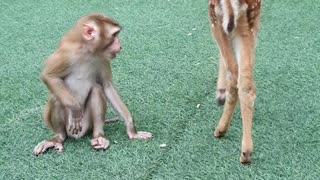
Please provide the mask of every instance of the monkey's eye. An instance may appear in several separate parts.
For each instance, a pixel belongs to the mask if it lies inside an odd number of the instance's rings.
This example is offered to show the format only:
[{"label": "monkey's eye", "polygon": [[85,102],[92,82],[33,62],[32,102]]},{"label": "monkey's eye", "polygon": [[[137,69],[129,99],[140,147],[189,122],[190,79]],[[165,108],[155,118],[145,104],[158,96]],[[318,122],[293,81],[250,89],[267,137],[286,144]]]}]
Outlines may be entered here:
[{"label": "monkey's eye", "polygon": [[114,37],[119,36],[117,35],[121,32],[119,31],[116,32],[111,35]]}]

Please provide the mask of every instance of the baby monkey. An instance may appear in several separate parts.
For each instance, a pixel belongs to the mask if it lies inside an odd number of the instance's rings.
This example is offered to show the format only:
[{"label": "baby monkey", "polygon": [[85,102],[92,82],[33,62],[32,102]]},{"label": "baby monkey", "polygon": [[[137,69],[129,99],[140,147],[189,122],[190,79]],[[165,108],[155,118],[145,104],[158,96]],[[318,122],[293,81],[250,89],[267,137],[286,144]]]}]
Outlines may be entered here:
[{"label": "baby monkey", "polygon": [[121,45],[118,36],[120,32],[121,28],[117,22],[107,16],[100,14],[90,14],[79,19],[76,23],[62,38],[57,48],[53,54],[49,56],[45,63],[41,76],[42,80],[47,87],[49,91],[48,101],[44,109],[43,118],[49,128],[53,130],[55,134],[53,138],[39,143],[33,150],[33,155],[38,155],[50,148],[55,148],[58,152],[63,152],[63,143],[68,136],[77,139],[83,137],[87,132],[92,132],[91,146],[95,149],[107,149],[109,145],[109,141],[106,136],[103,129],[105,121],[106,105],[107,101],[112,105],[115,110],[125,122],[127,135],[131,139],[141,138],[146,139],[153,137],[151,133],[147,132],[136,131],[131,114],[121,99],[113,85],[110,65],[111,61],[121,49]]}]

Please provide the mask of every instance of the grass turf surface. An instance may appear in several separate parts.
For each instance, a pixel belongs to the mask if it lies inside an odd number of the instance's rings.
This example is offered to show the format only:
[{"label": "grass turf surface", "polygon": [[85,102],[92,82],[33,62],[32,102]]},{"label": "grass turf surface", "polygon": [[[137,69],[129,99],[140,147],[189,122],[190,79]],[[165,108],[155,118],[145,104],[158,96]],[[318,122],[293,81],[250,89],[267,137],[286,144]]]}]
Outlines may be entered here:
[{"label": "grass turf surface", "polygon": [[[207,0],[164,0],[146,1],[139,0],[81,1],[36,1],[32,0],[18,1],[1,0],[0,5],[0,88],[0,148],[0,179],[166,179],[278,179],[282,178],[299,179],[316,179],[320,172],[320,126],[319,119],[320,115],[319,50],[320,41],[317,18],[320,8],[318,1],[280,0],[264,0],[258,44],[256,51],[255,78],[257,90],[253,131],[254,149],[252,165],[241,165],[239,162],[241,127],[239,108],[235,112],[231,126],[223,139],[215,139],[211,134],[223,110],[214,103],[217,65],[217,50],[210,34],[207,13]],[[44,125],[41,119],[42,109],[46,99],[47,91],[39,78],[43,61],[54,49],[61,35],[81,16],[90,12],[101,12],[109,15],[121,23],[124,29],[120,36],[123,46],[123,52],[113,62],[114,83],[134,117],[138,129],[153,132],[154,138],[149,141],[139,140],[131,141],[126,137],[125,130],[122,122],[105,125],[105,130],[111,141],[111,146],[106,152],[95,152],[89,146],[90,135],[77,141],[68,139],[65,144],[65,151],[62,155],[52,150],[39,157],[34,157],[31,152],[36,144],[53,135]],[[158,146],[163,143],[168,144],[165,149]],[[196,108],[197,104],[201,104],[200,109]],[[108,116],[113,116],[109,109]]]}]

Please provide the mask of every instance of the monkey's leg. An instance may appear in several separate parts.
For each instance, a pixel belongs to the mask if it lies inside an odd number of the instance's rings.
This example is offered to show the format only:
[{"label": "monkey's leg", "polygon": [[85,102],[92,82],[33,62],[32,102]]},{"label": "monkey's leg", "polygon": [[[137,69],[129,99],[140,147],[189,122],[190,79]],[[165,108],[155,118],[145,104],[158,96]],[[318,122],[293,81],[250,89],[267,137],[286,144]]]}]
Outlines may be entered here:
[{"label": "monkey's leg", "polygon": [[49,98],[48,102],[45,107],[43,115],[44,120],[47,124],[54,132],[56,134],[53,138],[41,142],[34,148],[33,153],[34,155],[38,155],[42,153],[51,148],[55,149],[59,152],[64,152],[63,143],[65,141],[66,137],[64,110],[61,104],[57,101],[54,102],[53,98]]},{"label": "monkey's leg", "polygon": [[99,150],[100,149],[107,149],[110,143],[106,136],[105,137],[104,129],[103,129],[105,121],[106,105],[106,100],[102,86],[98,85],[94,85],[92,89],[87,103],[87,107],[86,111],[90,113],[89,120],[92,122],[93,126],[93,137],[91,141],[91,146],[95,149]]}]

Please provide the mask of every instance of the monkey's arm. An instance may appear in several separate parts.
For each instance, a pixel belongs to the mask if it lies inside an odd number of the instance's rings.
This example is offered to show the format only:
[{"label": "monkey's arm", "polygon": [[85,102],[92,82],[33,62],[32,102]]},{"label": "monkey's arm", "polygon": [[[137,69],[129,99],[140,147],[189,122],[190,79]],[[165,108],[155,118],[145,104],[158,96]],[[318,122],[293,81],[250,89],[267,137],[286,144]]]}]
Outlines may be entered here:
[{"label": "monkey's arm", "polygon": [[132,116],[125,104],[123,102],[117,91],[114,87],[111,81],[108,81],[104,83],[104,91],[108,101],[112,106],[119,116],[124,119],[127,131],[127,136],[128,134],[129,138],[133,138],[133,137],[137,132],[134,126],[134,124]]},{"label": "monkey's arm", "polygon": [[136,131],[134,124],[134,122],[131,114],[126,106],[123,102],[117,91],[113,85],[112,81],[111,80],[111,68],[109,63],[107,63],[104,67],[105,69],[101,71],[102,73],[101,78],[105,94],[109,103],[110,103],[119,116],[124,119],[126,127],[127,134],[130,139],[137,139],[135,138],[144,139],[148,139],[152,137],[152,134],[148,132],[138,131]]},{"label": "monkey's arm", "polygon": [[43,70],[41,74],[41,78],[44,83],[52,94],[66,107],[73,109],[76,109],[81,108],[80,104],[75,98],[69,91],[67,87],[65,85],[63,79],[66,76],[70,73],[69,66],[69,62],[65,59],[60,57],[60,56],[53,54],[47,59]]}]

